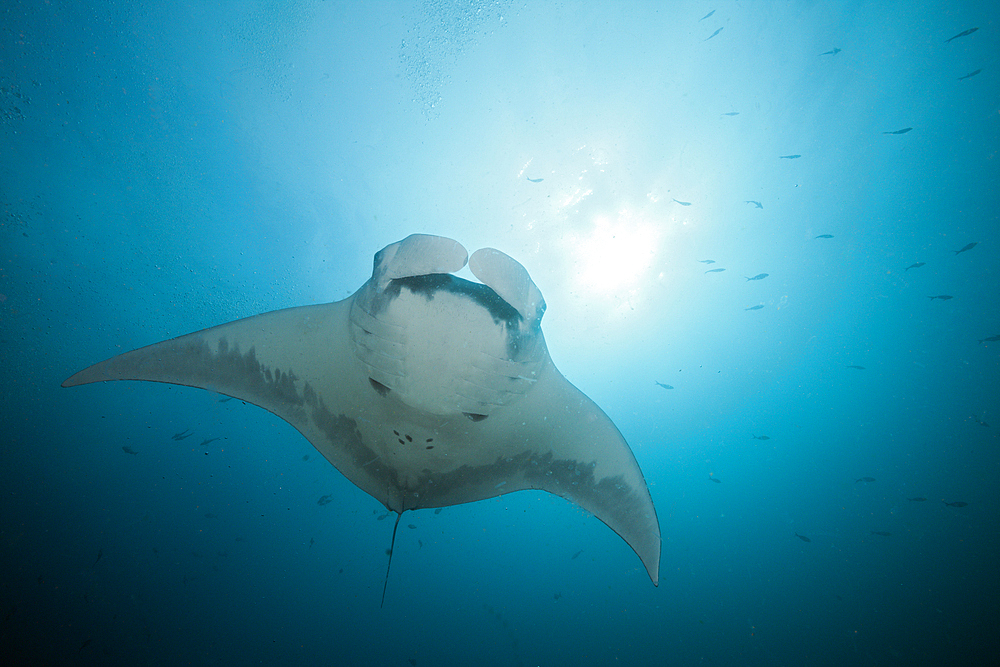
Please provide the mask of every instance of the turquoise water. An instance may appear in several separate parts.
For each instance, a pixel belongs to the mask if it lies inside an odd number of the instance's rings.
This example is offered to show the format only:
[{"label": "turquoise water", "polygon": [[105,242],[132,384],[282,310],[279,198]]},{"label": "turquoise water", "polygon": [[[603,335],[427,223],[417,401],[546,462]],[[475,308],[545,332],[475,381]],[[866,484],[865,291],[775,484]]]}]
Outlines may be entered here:
[{"label": "turquoise water", "polygon": [[[1000,364],[1000,325],[998,48],[995,11],[989,2],[363,3],[352,2],[80,3],[14,2],[0,11],[0,357],[4,371],[0,428],[0,658],[5,664],[608,665],[930,665],[988,663],[999,621]],[[394,515],[335,471],[293,427],[260,408],[197,389],[148,383],[107,383],[63,390],[61,381],[92,363],[137,347],[261,312],[346,299],[369,278],[376,251],[415,232],[448,236],[470,249],[496,247],[523,263],[549,305],[542,324],[554,364],[613,419],[635,452],[658,512],[663,547],[657,588],[629,546],[593,516],[554,495],[532,491],[402,516],[383,608],[380,604]]]}]

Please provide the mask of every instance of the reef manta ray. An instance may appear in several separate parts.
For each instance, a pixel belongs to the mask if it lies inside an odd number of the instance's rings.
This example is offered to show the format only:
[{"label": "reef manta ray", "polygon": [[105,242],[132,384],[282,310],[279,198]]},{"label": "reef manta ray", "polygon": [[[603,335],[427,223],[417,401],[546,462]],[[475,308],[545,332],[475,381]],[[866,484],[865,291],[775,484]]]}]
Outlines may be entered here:
[{"label": "reef manta ray", "polygon": [[[658,521],[645,480],[628,444],[608,416],[554,367],[539,326],[546,304],[524,267],[505,253],[486,247],[469,256],[461,243],[443,237],[415,234],[376,253],[372,277],[352,296],[339,302],[285,309],[238,320],[128,352],[89,367],[64,381],[64,387],[111,380],[142,380],[204,388],[260,406],[290,423],[348,479],[400,516],[404,511],[473,502],[524,489],[541,489],[565,498],[590,512],[621,536],[641,559],[654,585],[658,583],[660,540]],[[467,264],[480,284],[450,275]]]}]

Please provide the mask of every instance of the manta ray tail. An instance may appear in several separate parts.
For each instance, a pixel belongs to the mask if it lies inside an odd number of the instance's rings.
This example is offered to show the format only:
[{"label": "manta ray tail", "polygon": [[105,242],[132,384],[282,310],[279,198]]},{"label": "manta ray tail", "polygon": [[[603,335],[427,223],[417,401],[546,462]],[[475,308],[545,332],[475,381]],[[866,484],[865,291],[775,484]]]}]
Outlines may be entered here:
[{"label": "manta ray tail", "polygon": [[389,557],[383,590],[382,597],[380,604],[380,608],[382,608],[384,604],[384,600],[388,581],[389,571],[391,567],[391,563],[394,547],[394,543],[398,526],[402,514],[401,512],[397,514],[397,518],[395,522],[389,551]]}]

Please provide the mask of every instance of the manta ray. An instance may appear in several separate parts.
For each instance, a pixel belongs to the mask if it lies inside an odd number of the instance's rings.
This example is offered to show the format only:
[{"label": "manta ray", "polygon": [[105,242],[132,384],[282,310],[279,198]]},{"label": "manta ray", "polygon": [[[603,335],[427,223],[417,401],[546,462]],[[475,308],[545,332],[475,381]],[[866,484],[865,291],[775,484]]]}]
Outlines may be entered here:
[{"label": "manta ray", "polygon": [[[522,264],[496,249],[483,248],[470,255],[456,240],[417,233],[376,253],[372,275],[350,298],[331,303],[290,308],[241,319],[128,352],[86,368],[62,382],[64,387],[114,380],[154,381],[207,389],[260,406],[292,424],[341,474],[397,515],[396,528],[404,511],[469,503],[524,489],[539,489],[558,495],[590,512],[622,537],[641,559],[654,585],[658,584],[660,533],[655,511],[644,477],[628,444],[609,417],[555,368],[539,326],[547,305]],[[478,283],[451,275],[468,264]]]}]

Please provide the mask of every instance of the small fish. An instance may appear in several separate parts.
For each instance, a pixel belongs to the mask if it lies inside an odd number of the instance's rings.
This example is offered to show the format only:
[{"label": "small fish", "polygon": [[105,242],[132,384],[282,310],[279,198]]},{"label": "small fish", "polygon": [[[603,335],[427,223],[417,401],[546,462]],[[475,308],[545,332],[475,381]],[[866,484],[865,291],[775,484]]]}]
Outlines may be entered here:
[{"label": "small fish", "polygon": [[870,477],[863,477],[858,479],[857,479],[855,483],[863,482],[870,483],[877,481],[874,478]]},{"label": "small fish", "polygon": [[674,389],[674,387],[670,385],[658,382],[659,381],[654,381],[656,385],[657,385],[665,389]]},{"label": "small fish", "polygon": [[674,198],[673,201],[683,206],[690,206],[692,202],[686,202],[678,200]]},{"label": "small fish", "polygon": [[762,274],[758,274],[753,277],[745,277],[747,281],[755,281],[764,279],[770,275],[766,273],[760,273]]},{"label": "small fish", "polygon": [[332,501],[332,495],[328,494],[320,497],[317,501],[317,505],[324,506],[330,504]]},{"label": "small fish", "polygon": [[865,370],[865,366],[855,365],[848,365],[847,368],[855,369],[860,370]]},{"label": "small fish", "polygon": [[315,543],[315,539],[313,538],[310,539],[309,548],[311,548]]},{"label": "small fish", "polygon": [[932,300],[937,299],[943,300],[944,301],[952,299],[953,297],[949,295],[938,295],[934,296],[929,296],[928,298]]},{"label": "small fish", "polygon": [[699,22],[704,20],[708,18],[714,14],[716,10],[713,9],[707,14],[698,21]]},{"label": "small fish", "polygon": [[578,550],[571,558],[571,560],[575,559],[580,556],[583,552],[583,550]]},{"label": "small fish", "polygon": [[82,644],[79,649],[79,651],[83,651],[85,648],[91,644],[93,640],[91,639],[86,639]]},{"label": "small fish", "polygon": [[539,183],[543,181],[545,179],[543,178],[536,178],[538,179],[527,178],[528,181],[534,183]]},{"label": "small fish", "polygon": [[232,400],[232,397],[225,397],[218,399],[218,401],[216,402],[223,403]]},{"label": "small fish", "polygon": [[943,501],[947,506],[960,508],[968,506],[969,503],[963,501],[959,501],[948,503],[950,502]]},{"label": "small fish", "polygon": [[758,440],[765,441],[770,439],[769,436],[765,435],[760,436],[752,435],[752,438]]},{"label": "small fish", "polygon": [[995,342],[1000,341],[1000,334],[989,337],[977,341],[981,344],[985,342]]},{"label": "small fish", "polygon": [[99,548],[99,552],[93,564],[92,563],[92,567],[96,566],[97,564],[101,559],[103,555],[103,550]]},{"label": "small fish", "polygon": [[422,548],[423,545],[422,540],[418,539],[418,548]]},{"label": "small fish", "polygon": [[956,79],[960,81],[965,79],[970,78],[980,73],[981,73],[982,69],[978,69]]},{"label": "small fish", "polygon": [[912,498],[907,498],[908,501],[918,502],[922,502],[927,501],[927,498],[921,497],[916,497]]},{"label": "small fish", "polygon": [[881,134],[888,134],[899,135],[907,133],[913,129],[912,127],[909,127],[894,131],[885,131]]},{"label": "small fish", "polygon": [[727,269],[721,268],[717,268],[715,269],[711,269],[706,271],[705,273],[716,273],[723,272]]},{"label": "small fish", "polygon": [[434,510],[434,514],[437,515],[441,513],[443,508],[437,508]]},{"label": "small fish", "polygon": [[214,438],[206,439],[201,442],[199,446],[206,446],[212,442],[222,439],[220,437],[216,437]]},{"label": "small fish", "polygon": [[977,417],[979,416],[973,415],[972,414],[972,418],[980,425],[986,427],[990,427],[990,425],[982,420]]},{"label": "small fish", "polygon": [[723,29],[721,27],[714,32],[714,33],[704,40],[702,41],[707,41],[711,39],[720,33]]},{"label": "small fish", "polygon": [[970,242],[958,251],[954,251],[955,255],[965,252],[974,248],[978,243],[976,242]]},{"label": "small fish", "polygon": [[133,449],[130,446],[126,445],[127,446],[122,446],[122,450],[126,453],[130,454],[135,455],[138,453]]},{"label": "small fish", "polygon": [[408,524],[408,528],[412,530],[412,529],[416,529],[418,527],[414,524]]},{"label": "small fish", "polygon": [[886,537],[888,537],[892,535],[890,532],[884,531],[871,531],[871,534]]},{"label": "small fish", "polygon": [[804,542],[811,542],[811,539],[805,536],[801,535],[799,535],[796,531],[795,536],[797,537]]},{"label": "small fish", "polygon": [[709,480],[715,483],[721,483],[721,480],[715,477],[710,477]]},{"label": "small fish", "polygon": [[907,271],[914,268],[919,268],[925,265],[925,262],[917,262],[905,268],[904,271]]},{"label": "small fish", "polygon": [[944,41],[948,43],[953,40],[960,37],[967,36],[977,31],[979,27],[973,27],[975,28],[968,29]]},{"label": "small fish", "polygon": [[739,115],[739,112],[728,112],[721,114],[725,116],[730,116],[730,117],[734,116]]},{"label": "small fish", "polygon": [[764,305],[759,304],[754,306],[753,306],[743,309],[746,311],[753,311],[761,309],[765,308],[764,307]]},{"label": "small fish", "polygon": [[829,51],[819,54],[819,56],[828,55],[835,55],[840,52],[841,52],[841,48],[835,48],[830,51]]},{"label": "small fish", "polygon": [[553,599],[555,600],[559,600],[562,596],[560,592],[557,592],[553,594]]},{"label": "small fish", "polygon": [[185,439],[194,434],[188,428],[183,431],[175,434],[172,437],[173,440],[178,441]]},{"label": "small fish", "polygon": [[715,260],[707,259],[709,260],[696,260],[700,263],[708,264],[712,264],[715,263]]},{"label": "small fish", "polygon": [[796,159],[801,157],[801,155],[799,154],[792,154],[794,155],[789,155],[779,156],[779,159]]},{"label": "small fish", "polygon": [[827,239],[834,238],[834,236],[829,234],[823,234],[815,237],[813,238],[818,239]]},{"label": "small fish", "polygon": [[748,200],[744,202],[753,204],[759,209],[763,209],[762,203],[758,201],[750,200]]}]

